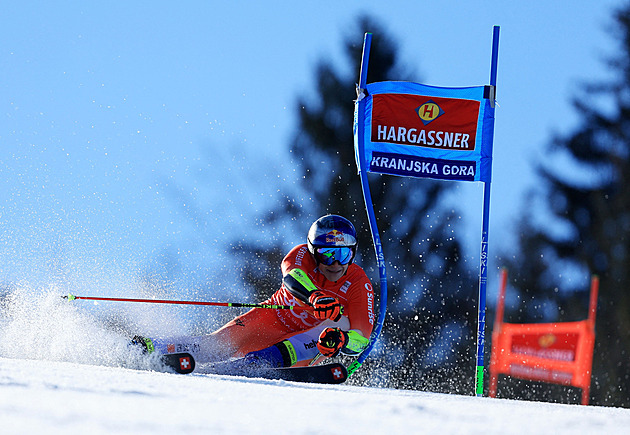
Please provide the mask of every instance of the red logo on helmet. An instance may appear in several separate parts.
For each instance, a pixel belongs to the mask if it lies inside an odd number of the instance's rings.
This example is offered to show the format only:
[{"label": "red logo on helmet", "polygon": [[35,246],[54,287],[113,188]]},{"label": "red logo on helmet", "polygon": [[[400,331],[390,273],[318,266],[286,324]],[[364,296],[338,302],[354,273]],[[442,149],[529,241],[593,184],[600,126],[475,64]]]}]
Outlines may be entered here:
[{"label": "red logo on helmet", "polygon": [[326,243],[336,244],[339,243],[344,243],[345,241],[344,237],[344,233],[341,232],[337,230],[332,230],[332,231],[326,234],[326,240],[325,238]]}]

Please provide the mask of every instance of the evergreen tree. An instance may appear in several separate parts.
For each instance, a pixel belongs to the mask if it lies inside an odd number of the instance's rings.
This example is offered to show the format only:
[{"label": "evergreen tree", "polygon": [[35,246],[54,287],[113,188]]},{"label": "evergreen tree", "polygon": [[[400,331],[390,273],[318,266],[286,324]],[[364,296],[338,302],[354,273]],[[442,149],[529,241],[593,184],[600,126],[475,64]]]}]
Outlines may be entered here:
[{"label": "evergreen tree", "polygon": [[[589,274],[600,275],[600,288],[596,327],[596,339],[592,383],[592,403],[630,407],[630,191],[627,186],[630,182],[630,5],[615,13],[615,35],[621,46],[618,55],[608,63],[616,77],[608,83],[585,86],[583,93],[575,99],[574,105],[581,118],[580,124],[572,133],[553,139],[545,162],[538,166],[542,183],[546,188],[546,202],[550,218],[521,229],[521,249],[508,264],[514,272],[511,284],[520,290],[526,301],[538,301],[535,305],[542,307],[556,304],[554,319],[561,321],[580,320],[587,317]],[[571,291],[570,277],[577,274],[583,275],[581,292]]]},{"label": "evergreen tree", "polygon": [[[382,385],[397,387],[471,393],[473,386],[477,291],[476,264],[470,267],[463,258],[456,228],[459,218],[456,210],[442,206],[444,195],[453,187],[453,183],[375,175],[370,177],[370,185],[388,268],[389,290],[389,310],[380,345],[384,351],[375,350],[364,366],[352,379],[362,383],[368,379],[380,379]],[[330,213],[343,215],[353,221],[359,233],[359,253],[357,261],[365,269],[375,285],[378,296],[378,272],[359,179],[354,158],[352,126],[356,83],[360,67],[363,36],[368,30],[374,34],[368,72],[368,82],[411,79],[398,62],[395,45],[382,28],[368,18],[362,18],[343,46],[350,66],[346,75],[325,59],[316,68],[316,90],[298,101],[299,126],[291,147],[297,167],[302,173],[302,183],[312,202],[312,206],[296,207],[296,199],[286,198],[287,207],[272,214],[265,222],[277,224],[288,219],[302,222],[302,235],[306,233],[309,224],[319,216]],[[246,272],[253,287],[258,288],[264,274],[250,267]],[[266,258],[278,265],[280,258]]]}]

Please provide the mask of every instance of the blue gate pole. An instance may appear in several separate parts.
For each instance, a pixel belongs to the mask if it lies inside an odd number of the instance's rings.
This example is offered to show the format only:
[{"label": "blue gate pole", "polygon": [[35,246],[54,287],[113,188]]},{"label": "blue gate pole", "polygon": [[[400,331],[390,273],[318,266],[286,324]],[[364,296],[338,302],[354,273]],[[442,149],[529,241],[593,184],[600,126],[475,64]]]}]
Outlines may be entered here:
[{"label": "blue gate pole", "polygon": [[[486,297],[487,276],[488,264],[488,238],[489,222],[490,200],[490,190],[491,182],[484,182],[484,191],[481,246],[480,263],[479,295],[478,316],[477,351],[476,374],[476,396],[483,396],[484,384],[484,353],[485,331]],[[490,84],[496,90],[489,98],[494,98],[496,94],[497,71],[498,61],[499,26],[494,26],[493,31],[492,57],[491,61]],[[494,106],[494,100],[490,103]]]},{"label": "blue gate pole", "polygon": [[385,319],[387,304],[387,280],[384,256],[376,222],[367,175],[367,170],[364,166],[364,108],[363,93],[366,87],[368,64],[372,37],[372,33],[365,33],[360,75],[358,87],[358,93],[355,110],[355,144],[356,160],[361,182],[362,190],[370,227],[375,250],[376,259],[379,270],[380,282],[379,314],[373,331],[368,346],[348,368],[349,376],[359,368],[372,350],[381,332]]}]

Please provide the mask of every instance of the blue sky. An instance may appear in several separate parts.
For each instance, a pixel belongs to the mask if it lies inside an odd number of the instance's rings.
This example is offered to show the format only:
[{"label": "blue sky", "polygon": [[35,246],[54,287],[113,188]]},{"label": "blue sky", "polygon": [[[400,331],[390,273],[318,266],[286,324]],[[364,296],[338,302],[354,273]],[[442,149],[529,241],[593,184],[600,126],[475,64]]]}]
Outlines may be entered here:
[{"label": "blue sky", "polygon": [[[496,124],[490,226],[490,257],[509,237],[511,223],[518,217],[525,192],[534,182],[530,165],[539,157],[552,132],[569,131],[577,119],[569,103],[582,81],[608,78],[603,59],[617,49],[606,29],[610,27],[612,10],[620,1],[517,2],[491,1],[466,2],[374,1],[350,2],[200,2],[61,2],[25,1],[3,6],[0,29],[1,148],[0,153],[0,283],[20,281],[41,285],[58,282],[79,290],[103,290],[133,285],[139,271],[156,267],[166,254],[194,267],[185,273],[222,273],[235,275],[220,252],[221,243],[236,236],[265,242],[252,213],[265,211],[278,191],[295,191],[295,171],[286,147],[296,128],[296,99],[314,90],[314,66],[323,57],[346,69],[341,42],[350,35],[362,42],[363,34],[351,35],[357,15],[367,13],[378,20],[398,44],[402,61],[421,83],[440,86],[468,86],[488,83],[493,25],[501,25]],[[471,255],[477,255],[482,197],[481,184],[458,185],[455,199],[463,209]],[[305,233],[309,222],[299,224]]]}]

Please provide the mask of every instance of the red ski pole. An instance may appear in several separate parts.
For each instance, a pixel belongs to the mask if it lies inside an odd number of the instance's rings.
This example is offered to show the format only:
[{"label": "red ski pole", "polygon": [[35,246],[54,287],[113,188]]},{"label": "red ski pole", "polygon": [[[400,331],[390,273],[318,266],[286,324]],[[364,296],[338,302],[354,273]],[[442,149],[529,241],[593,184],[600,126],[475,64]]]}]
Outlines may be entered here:
[{"label": "red ski pole", "polygon": [[186,301],[150,299],[128,298],[93,297],[91,296],[78,296],[70,294],[66,296],[62,296],[62,298],[70,300],[83,300],[106,301],[131,302],[150,303],[173,304],[198,305],[207,306],[237,307],[246,308],[280,309],[297,310],[307,310],[311,307],[305,307],[286,305],[264,304],[247,303],[225,302]]}]

